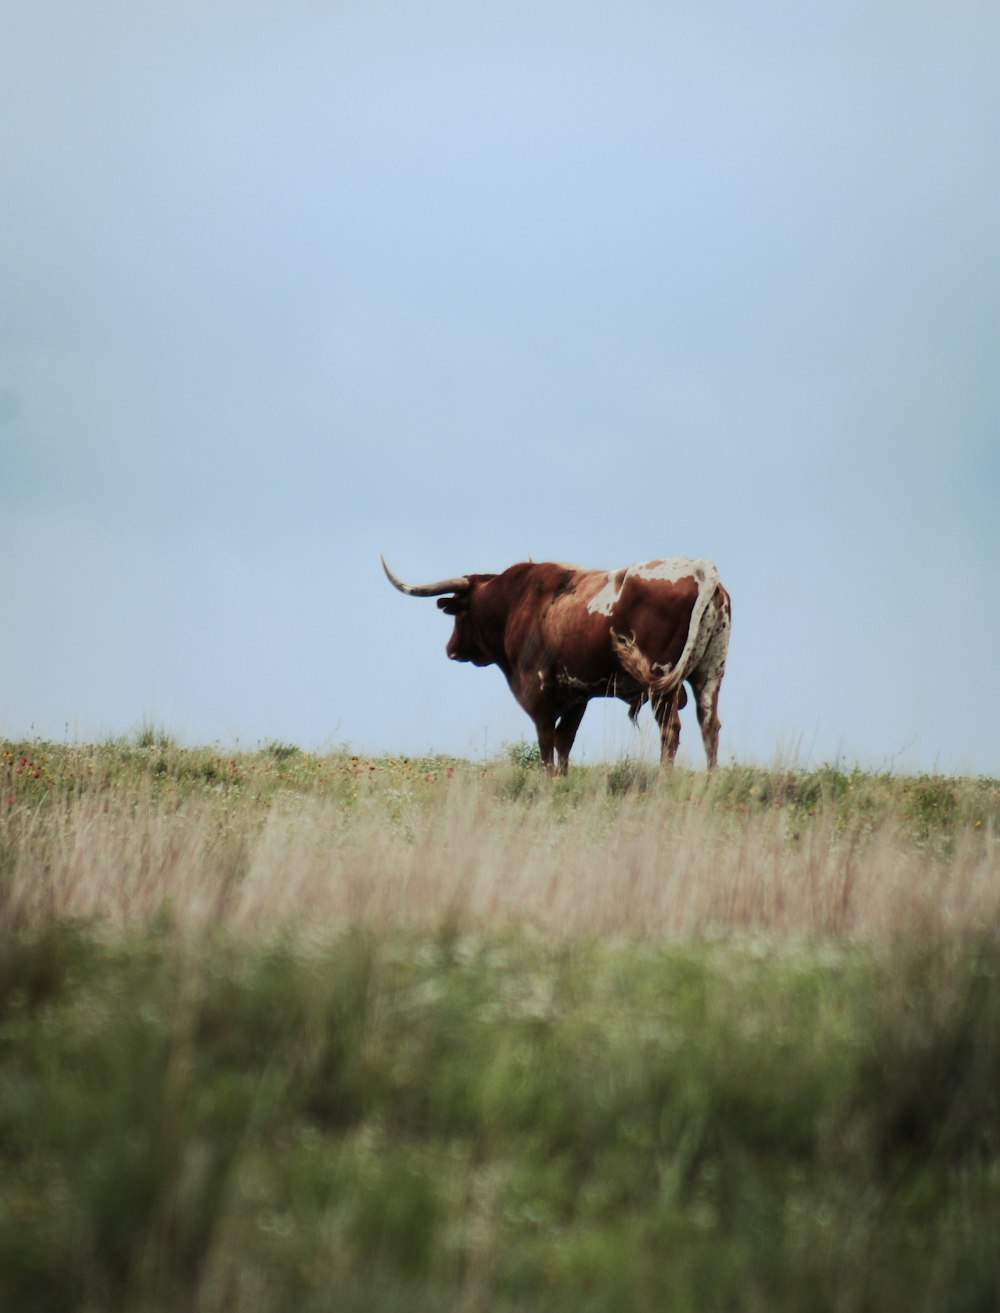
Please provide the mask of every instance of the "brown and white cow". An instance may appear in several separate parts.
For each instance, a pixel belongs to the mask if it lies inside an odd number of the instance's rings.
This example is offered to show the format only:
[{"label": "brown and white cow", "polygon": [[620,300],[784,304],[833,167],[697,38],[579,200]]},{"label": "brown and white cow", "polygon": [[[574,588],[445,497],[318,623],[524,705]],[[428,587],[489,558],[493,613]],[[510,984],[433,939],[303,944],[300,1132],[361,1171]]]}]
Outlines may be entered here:
[{"label": "brown and white cow", "polygon": [[633,724],[643,703],[649,700],[661,735],[661,764],[671,765],[678,747],[680,728],[679,708],[685,705],[684,681],[692,688],[709,768],[716,764],[720,724],[717,713],[718,694],[725,667],[731,620],[730,600],[711,561],[680,558],[650,561],[617,570],[584,569],[559,563],[518,563],[498,574],[470,574],[421,585],[406,584],[395,576],[382,557],[383,570],[395,588],[411,596],[430,597],[456,621],[445,651],[450,659],[500,667],[518,703],[534,721],[543,765],[565,773],[575,737],[590,698],[613,696],[628,702]]}]

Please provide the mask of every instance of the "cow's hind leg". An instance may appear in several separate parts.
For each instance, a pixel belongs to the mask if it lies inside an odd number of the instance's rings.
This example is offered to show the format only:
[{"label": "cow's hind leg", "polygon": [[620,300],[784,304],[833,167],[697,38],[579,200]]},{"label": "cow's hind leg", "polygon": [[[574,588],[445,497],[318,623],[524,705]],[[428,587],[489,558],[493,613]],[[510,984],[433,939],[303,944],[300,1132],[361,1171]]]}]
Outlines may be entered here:
[{"label": "cow's hind leg", "polygon": [[695,697],[697,715],[709,769],[713,768],[717,762],[719,734],[721,726],[717,712],[719,692],[725,670],[729,636],[729,620],[728,607],[720,604],[717,609],[718,617],[715,631],[696,669],[690,673],[689,681]]},{"label": "cow's hind leg", "polygon": [[661,741],[661,749],[660,760],[661,766],[672,767],[679,744],[681,725],[679,711],[680,696],[683,690],[679,685],[665,696],[652,699],[652,710],[660,731]]},{"label": "cow's hind leg", "polygon": [[704,746],[708,768],[713,769],[717,762],[719,733],[722,726],[717,713],[718,696],[721,684],[721,672],[706,678],[703,682],[693,677],[691,682],[695,696],[696,710]]}]

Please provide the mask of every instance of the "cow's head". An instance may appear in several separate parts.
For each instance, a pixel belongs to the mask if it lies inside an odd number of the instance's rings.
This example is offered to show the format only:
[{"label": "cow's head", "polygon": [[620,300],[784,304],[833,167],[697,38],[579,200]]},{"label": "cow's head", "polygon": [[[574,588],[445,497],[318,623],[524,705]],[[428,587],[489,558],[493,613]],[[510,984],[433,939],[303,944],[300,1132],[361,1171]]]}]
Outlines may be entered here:
[{"label": "cow's head", "polygon": [[486,666],[493,663],[495,656],[490,653],[476,616],[476,609],[474,605],[476,590],[482,581],[474,578],[470,582],[470,590],[447,597],[438,597],[437,606],[446,614],[454,617],[454,627],[446,646],[446,654],[452,660],[471,663],[478,666]]},{"label": "cow's head", "polygon": [[455,577],[430,584],[414,585],[405,583],[393,574],[382,557],[382,564],[389,581],[400,591],[408,595],[423,597],[437,597],[437,607],[455,619],[454,628],[446,646],[446,654],[452,660],[472,663],[478,666],[490,665],[497,659],[489,650],[477,616],[475,603],[477,591],[483,583],[495,576],[489,575],[472,575]]}]

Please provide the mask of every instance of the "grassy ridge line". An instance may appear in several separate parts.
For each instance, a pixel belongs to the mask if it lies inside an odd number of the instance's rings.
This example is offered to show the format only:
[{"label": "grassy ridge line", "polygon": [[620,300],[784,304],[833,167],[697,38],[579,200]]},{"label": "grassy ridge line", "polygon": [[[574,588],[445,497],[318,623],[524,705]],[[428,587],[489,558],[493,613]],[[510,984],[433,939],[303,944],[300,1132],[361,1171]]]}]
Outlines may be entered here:
[{"label": "grassy ridge line", "polygon": [[995,939],[868,951],[530,942],[526,937],[349,933],[325,942],[177,937],[164,926],[113,938],[58,925],[0,940],[0,1306],[13,1309],[164,1310],[592,1310],[931,1310],[995,1308],[1000,1297],[1000,952]]},{"label": "grassy ridge line", "polygon": [[344,749],[325,754],[306,753],[291,744],[273,743],[253,752],[181,747],[166,734],[145,729],[134,740],[111,740],[99,745],[68,745],[39,741],[0,740],[0,806],[43,800],[50,796],[150,785],[178,800],[201,793],[251,794],[255,801],[267,802],[279,793],[329,797],[338,801],[353,802],[370,786],[386,789],[410,786],[426,798],[434,793],[419,786],[448,784],[451,780],[490,779],[507,800],[534,800],[544,793],[576,802],[600,796],[659,791],[677,781],[669,796],[687,798],[697,792],[719,806],[745,811],[779,806],[807,816],[832,807],[849,813],[863,807],[875,820],[897,815],[924,833],[967,822],[979,827],[1000,821],[1000,778],[894,774],[824,765],[811,771],[785,767],[727,766],[710,777],[681,768],[668,778],[649,765],[625,758],[611,765],[573,766],[569,779],[546,781],[539,770],[537,746],[520,744],[487,763],[445,756],[363,756]]}]

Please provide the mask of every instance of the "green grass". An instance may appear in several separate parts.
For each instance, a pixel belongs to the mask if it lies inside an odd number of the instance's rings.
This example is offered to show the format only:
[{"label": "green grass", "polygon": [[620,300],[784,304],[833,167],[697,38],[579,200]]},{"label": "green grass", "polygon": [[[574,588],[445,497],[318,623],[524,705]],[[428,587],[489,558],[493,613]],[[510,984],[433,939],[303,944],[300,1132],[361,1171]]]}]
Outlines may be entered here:
[{"label": "green grass", "polygon": [[740,1310],[986,1310],[1000,1306],[1000,865],[998,781],[736,767],[662,777],[629,760],[549,782],[523,748],[485,764],[446,758],[369,758],[348,749],[319,756],[276,742],[251,753],[186,748],[148,729],[102,746],[0,743],[0,1309],[145,1313],[155,1310]]}]

